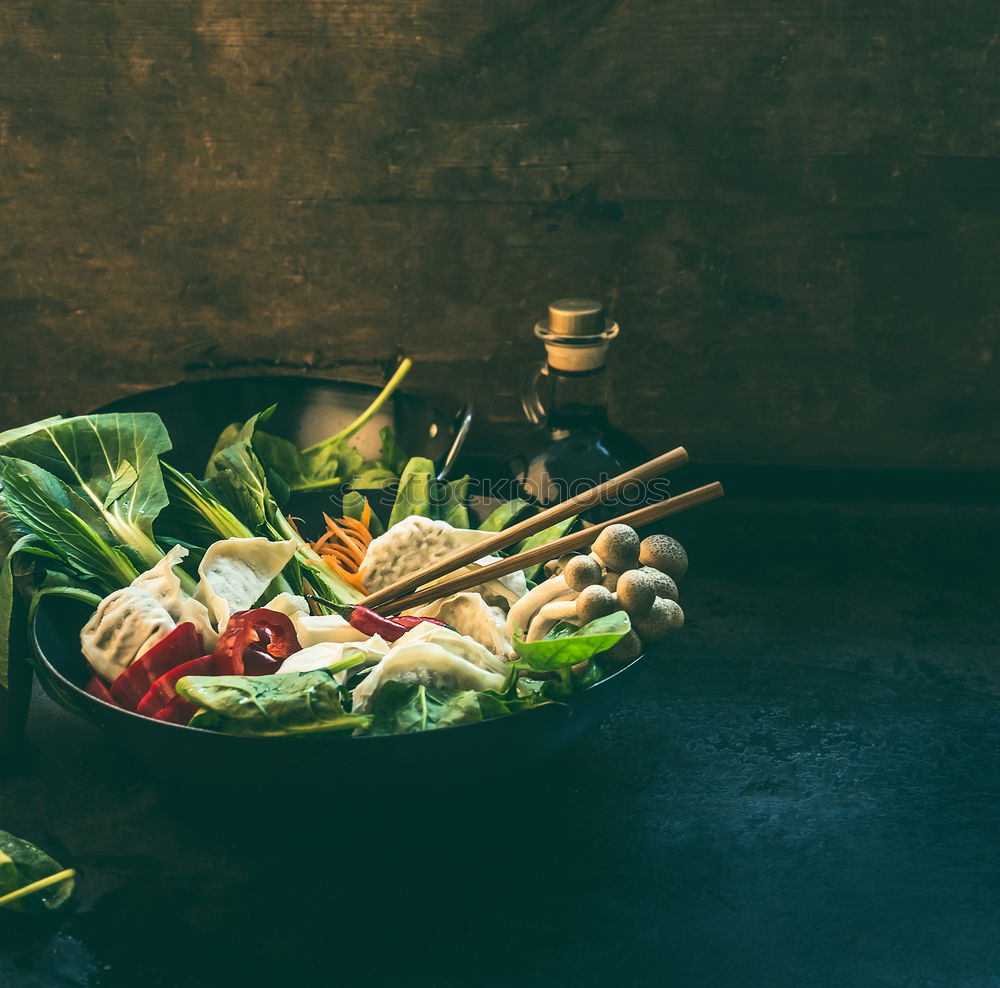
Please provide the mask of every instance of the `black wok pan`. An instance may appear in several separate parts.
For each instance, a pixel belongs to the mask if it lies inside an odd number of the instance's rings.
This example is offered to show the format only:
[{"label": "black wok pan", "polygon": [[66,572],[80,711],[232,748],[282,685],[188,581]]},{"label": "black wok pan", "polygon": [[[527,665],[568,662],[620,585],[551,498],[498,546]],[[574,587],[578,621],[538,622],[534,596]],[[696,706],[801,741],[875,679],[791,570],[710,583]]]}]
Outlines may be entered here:
[{"label": "black wok pan", "polygon": [[[548,705],[492,721],[407,735],[368,737],[258,738],[238,737],[154,720],[114,707],[84,692],[83,687],[91,675],[79,649],[79,632],[91,611],[77,600],[51,595],[40,599],[29,631],[40,682],[58,703],[106,731],[115,741],[162,772],[188,781],[257,780],[290,772],[302,779],[333,770],[347,772],[356,778],[403,779],[426,775],[428,764],[443,776],[462,769],[482,771],[559,751],[616,707],[640,659],[599,683],[557,705]],[[220,429],[277,402],[278,408],[267,428],[303,446],[316,442],[350,423],[369,403],[376,389],[330,382],[270,378],[187,383],[137,395],[107,406],[100,411],[155,411],[161,415],[175,444],[166,458],[179,468],[200,474]],[[392,423],[403,448],[412,455],[424,455],[439,461],[448,454],[467,414],[454,421],[417,399],[397,394],[391,408],[366,425],[357,438],[364,453],[377,453],[379,427]],[[321,492],[289,502],[288,509],[303,518],[319,517],[319,511],[329,507],[330,494]]]}]

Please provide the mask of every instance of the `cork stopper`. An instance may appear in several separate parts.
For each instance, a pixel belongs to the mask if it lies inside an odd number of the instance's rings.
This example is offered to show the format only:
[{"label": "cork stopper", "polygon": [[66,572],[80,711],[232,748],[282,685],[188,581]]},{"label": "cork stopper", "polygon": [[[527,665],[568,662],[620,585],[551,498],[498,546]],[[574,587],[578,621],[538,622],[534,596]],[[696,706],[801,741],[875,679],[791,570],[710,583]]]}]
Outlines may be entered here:
[{"label": "cork stopper", "polygon": [[573,372],[584,372],[598,369],[605,365],[609,341],[619,334],[619,326],[605,316],[603,306],[600,302],[588,299],[569,298],[552,302],[548,307],[548,318],[535,324],[535,334],[545,343],[549,365],[558,370]]}]

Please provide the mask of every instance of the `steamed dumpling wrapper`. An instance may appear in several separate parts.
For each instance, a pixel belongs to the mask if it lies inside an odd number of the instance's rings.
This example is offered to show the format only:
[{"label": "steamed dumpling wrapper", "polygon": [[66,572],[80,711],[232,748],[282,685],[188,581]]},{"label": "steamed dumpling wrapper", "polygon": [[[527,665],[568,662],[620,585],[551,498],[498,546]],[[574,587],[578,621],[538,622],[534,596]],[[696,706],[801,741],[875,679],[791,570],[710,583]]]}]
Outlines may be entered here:
[{"label": "steamed dumpling wrapper", "polygon": [[500,690],[506,677],[497,672],[491,672],[476,665],[436,644],[426,641],[414,641],[404,645],[401,638],[385,656],[352,691],[354,713],[368,713],[383,683],[390,681],[436,686],[462,690]]},{"label": "steamed dumpling wrapper", "polygon": [[299,642],[305,650],[314,645],[330,643],[364,642],[369,636],[355,628],[344,618],[338,614],[322,615],[311,615],[307,601],[303,596],[281,593],[265,606],[285,614],[292,620]]},{"label": "steamed dumpling wrapper", "polygon": [[329,667],[346,659],[359,658],[363,660],[356,665],[335,674],[334,679],[341,684],[365,667],[377,664],[389,650],[389,644],[378,635],[361,642],[326,642],[312,645],[297,652],[285,659],[278,672],[282,673],[295,672],[306,672]]},{"label": "steamed dumpling wrapper", "polygon": [[[359,571],[361,581],[369,593],[373,593],[412,573],[444,558],[459,549],[481,542],[490,537],[492,533],[456,528],[443,521],[430,519],[420,516],[410,516],[395,524],[382,535],[372,540]],[[497,602],[509,607],[527,591],[524,572],[518,571],[507,576],[492,580],[474,588],[490,603]],[[441,579],[446,579],[498,560],[497,556],[487,556]]]},{"label": "steamed dumpling wrapper", "polygon": [[485,670],[503,675],[507,673],[508,665],[488,648],[455,630],[430,623],[421,623],[412,628],[393,643],[393,650],[399,647],[419,642],[426,642],[441,647],[467,662]]},{"label": "steamed dumpling wrapper", "polygon": [[505,632],[506,619],[502,609],[488,605],[481,594],[466,590],[404,612],[409,615],[434,618],[452,626],[459,634],[472,639],[497,655],[512,655],[510,641]]},{"label": "steamed dumpling wrapper", "polygon": [[178,577],[174,570],[188,555],[188,548],[175,544],[156,565],[133,580],[131,586],[143,590],[163,605],[177,624],[191,622],[202,636],[205,647],[209,651],[214,647],[218,634],[212,623],[208,610],[202,602],[186,595],[183,591]]},{"label": "steamed dumpling wrapper", "polygon": [[155,566],[140,575],[127,587],[114,592],[102,600],[95,612],[81,631],[81,650],[94,670],[107,681],[112,681],[129,665],[144,654],[181,623],[192,622],[201,635],[207,651],[213,648],[218,636],[205,606],[182,592],[179,579],[173,569],[189,554],[187,548],[179,545],[171,548]]},{"label": "steamed dumpling wrapper", "polygon": [[81,649],[90,666],[108,682],[112,682],[129,665],[174,630],[176,623],[164,605],[144,590],[130,586],[114,592],[102,600],[96,610],[81,631]]},{"label": "steamed dumpling wrapper", "polygon": [[250,608],[260,597],[274,578],[278,576],[294,554],[295,544],[292,540],[277,542],[259,538],[230,538],[213,543],[206,552],[199,566],[200,581],[194,597],[207,607],[218,628],[224,628],[233,613]]}]

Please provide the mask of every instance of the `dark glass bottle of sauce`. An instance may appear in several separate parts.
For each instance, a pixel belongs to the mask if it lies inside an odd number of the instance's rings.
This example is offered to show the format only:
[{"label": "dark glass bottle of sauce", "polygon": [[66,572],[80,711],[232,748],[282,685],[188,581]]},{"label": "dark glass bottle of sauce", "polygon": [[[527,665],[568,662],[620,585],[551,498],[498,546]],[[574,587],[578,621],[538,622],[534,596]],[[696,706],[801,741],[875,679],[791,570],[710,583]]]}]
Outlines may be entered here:
[{"label": "dark glass bottle of sauce", "polygon": [[[545,343],[547,360],[534,377],[522,401],[525,414],[536,430],[525,444],[525,454],[511,463],[523,496],[542,505],[558,503],[649,459],[642,445],[608,421],[609,385],[606,363],[609,344],[619,333],[618,325],[606,317],[601,303],[585,299],[562,299],[548,306],[548,318],[536,324],[535,333]],[[623,504],[606,504],[586,514],[594,522],[618,514],[627,506],[638,506],[645,502],[639,494]]]}]

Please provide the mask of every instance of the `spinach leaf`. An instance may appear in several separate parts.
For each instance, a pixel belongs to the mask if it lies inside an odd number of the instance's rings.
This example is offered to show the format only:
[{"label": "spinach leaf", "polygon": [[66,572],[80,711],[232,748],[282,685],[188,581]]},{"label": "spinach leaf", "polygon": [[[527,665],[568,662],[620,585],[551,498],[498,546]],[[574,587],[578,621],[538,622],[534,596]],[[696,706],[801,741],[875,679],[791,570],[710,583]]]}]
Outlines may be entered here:
[{"label": "spinach leaf", "polygon": [[568,625],[557,625],[546,638],[532,642],[523,642],[515,635],[512,645],[517,656],[516,666],[521,669],[536,671],[558,671],[594,656],[610,648],[632,629],[625,611],[619,611],[597,619],[579,628]]},{"label": "spinach leaf", "polygon": [[370,730],[371,734],[393,734],[408,733],[475,722],[494,717],[508,715],[511,711],[507,703],[495,693],[448,689],[443,687],[431,687],[420,684],[390,681],[383,684],[375,699]]},{"label": "spinach leaf", "polygon": [[409,458],[399,445],[391,428],[387,426],[380,430],[381,447],[380,452],[380,464],[396,478],[401,474]]},{"label": "spinach leaf", "polygon": [[[370,717],[346,713],[341,702],[341,690],[334,678],[334,673],[346,667],[345,663],[338,663],[328,668],[302,673],[280,673],[256,677],[227,676],[219,677],[184,677],[175,685],[178,694],[202,709],[191,720],[191,725],[233,734],[267,737],[341,731],[348,732],[368,725]],[[362,655],[344,661],[349,665],[365,661]]]},{"label": "spinach leaf", "polygon": [[[0,899],[33,883],[65,871],[61,865],[36,846],[5,831],[0,830]],[[38,891],[9,902],[4,906],[12,910],[34,913],[54,912],[67,904],[73,892],[75,883],[71,870],[65,878]]]},{"label": "spinach leaf", "polygon": [[503,530],[519,520],[522,516],[534,507],[528,502],[520,498],[516,498],[499,505],[479,526],[479,531],[498,532]]},{"label": "spinach leaf", "polygon": [[[568,533],[577,520],[577,516],[571,516],[523,540],[510,550],[513,553],[524,551],[548,544]],[[535,580],[541,574],[544,564],[539,564],[534,567],[530,567],[524,571],[526,579]]]}]

